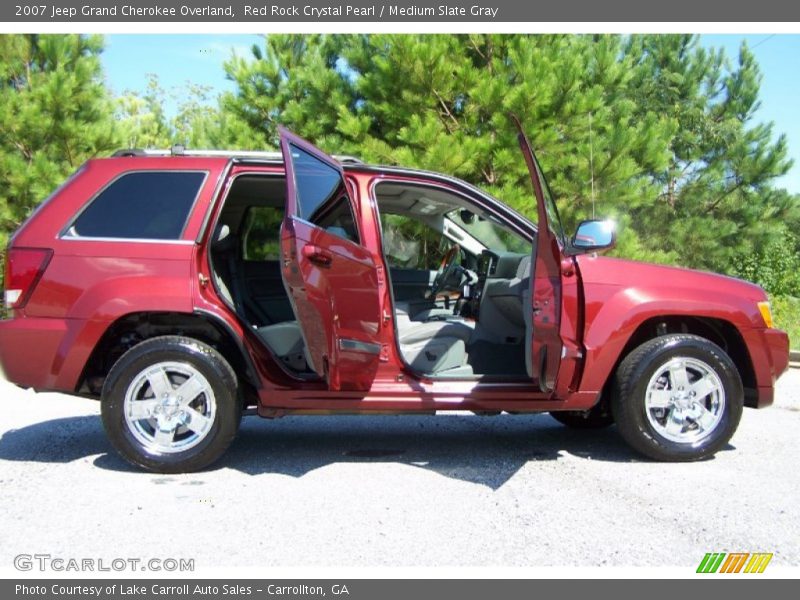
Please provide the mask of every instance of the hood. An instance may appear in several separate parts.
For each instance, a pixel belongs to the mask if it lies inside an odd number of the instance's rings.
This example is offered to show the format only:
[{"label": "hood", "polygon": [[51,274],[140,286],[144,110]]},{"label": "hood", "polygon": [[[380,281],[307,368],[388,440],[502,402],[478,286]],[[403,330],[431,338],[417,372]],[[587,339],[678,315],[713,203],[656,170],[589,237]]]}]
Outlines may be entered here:
[{"label": "hood", "polygon": [[695,292],[707,291],[717,297],[721,295],[730,295],[757,302],[768,299],[761,286],[739,279],[714,273],[595,255],[580,255],[576,257],[584,285],[591,284],[619,287],[654,288],[688,288]]}]

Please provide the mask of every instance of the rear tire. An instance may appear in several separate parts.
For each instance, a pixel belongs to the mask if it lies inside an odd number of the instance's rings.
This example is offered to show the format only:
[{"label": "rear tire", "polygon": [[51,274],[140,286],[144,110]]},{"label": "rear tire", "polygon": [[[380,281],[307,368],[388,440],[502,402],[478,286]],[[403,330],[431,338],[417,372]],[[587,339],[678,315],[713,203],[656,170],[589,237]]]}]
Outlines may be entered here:
[{"label": "rear tire", "polygon": [[135,466],[154,472],[167,473],[191,472],[203,469],[219,459],[236,436],[242,413],[236,374],[222,355],[212,347],[191,338],[175,336],[164,336],[147,340],[130,349],[114,365],[105,381],[102,393],[101,412],[104,427],[112,444],[122,457]]},{"label": "rear tire", "polygon": [[710,456],[727,444],[738,427],[743,408],[743,388],[740,376],[732,360],[718,345],[698,336],[683,333],[658,337],[643,344],[631,352],[622,362],[617,371],[611,407],[620,434],[634,449],[648,457],[662,461],[694,461]]}]

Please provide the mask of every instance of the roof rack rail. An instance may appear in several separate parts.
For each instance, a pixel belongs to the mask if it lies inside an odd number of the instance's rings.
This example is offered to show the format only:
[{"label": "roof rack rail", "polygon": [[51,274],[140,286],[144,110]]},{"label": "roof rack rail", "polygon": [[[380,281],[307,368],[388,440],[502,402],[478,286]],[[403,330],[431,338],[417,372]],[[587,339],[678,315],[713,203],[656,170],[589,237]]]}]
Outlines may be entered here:
[{"label": "roof rack rail", "polygon": [[[189,150],[179,144],[167,149],[122,149],[113,153],[111,157],[156,157],[179,156],[214,157],[256,159],[282,161],[283,157],[281,152],[273,151],[247,151],[225,150]],[[356,157],[347,155],[332,155],[339,163],[364,164],[362,160]]]}]

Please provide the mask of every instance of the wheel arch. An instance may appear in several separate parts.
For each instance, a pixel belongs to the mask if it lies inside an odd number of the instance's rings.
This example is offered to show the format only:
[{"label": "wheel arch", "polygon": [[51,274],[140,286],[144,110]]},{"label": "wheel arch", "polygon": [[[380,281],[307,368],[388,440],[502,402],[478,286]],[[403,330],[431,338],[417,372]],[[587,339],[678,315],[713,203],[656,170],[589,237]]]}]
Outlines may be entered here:
[{"label": "wheel arch", "polygon": [[118,318],[109,325],[94,347],[84,367],[76,387],[77,392],[98,398],[105,378],[114,364],[128,349],[145,340],[165,335],[177,335],[197,339],[218,350],[232,366],[243,388],[247,404],[255,404],[257,391],[261,386],[256,369],[243,342],[220,317],[205,311],[196,311],[192,313],[176,312],[148,311],[129,313]]},{"label": "wheel arch", "polygon": [[677,315],[664,315],[651,317],[641,322],[628,338],[608,372],[603,383],[601,397],[607,398],[619,365],[635,348],[652,339],[666,335],[679,333],[694,334],[710,341],[722,348],[735,364],[740,375],[745,392],[745,406],[755,407],[757,382],[753,362],[744,339],[736,326],[732,323],[723,319],[713,317],[679,314]]}]

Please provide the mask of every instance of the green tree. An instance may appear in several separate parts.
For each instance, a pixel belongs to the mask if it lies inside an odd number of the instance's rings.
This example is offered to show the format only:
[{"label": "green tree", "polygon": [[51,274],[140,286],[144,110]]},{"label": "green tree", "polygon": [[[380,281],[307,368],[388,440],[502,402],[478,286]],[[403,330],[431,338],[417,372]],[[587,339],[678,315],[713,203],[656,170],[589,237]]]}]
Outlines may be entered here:
[{"label": "green tree", "polygon": [[45,197],[85,160],[96,155],[106,153],[117,146],[111,101],[103,83],[99,55],[104,44],[99,36],[67,35],[2,35],[0,39],[0,129],[0,247],[5,248],[9,235]]},{"label": "green tree", "polygon": [[284,124],[328,150],[359,154],[368,161],[421,167],[455,174],[484,188],[531,217],[534,213],[532,197],[507,112],[519,114],[543,163],[568,229],[591,214],[616,217],[622,229],[617,254],[735,273],[744,256],[764,252],[776,226],[797,213],[798,199],[774,188],[774,180],[790,168],[784,136],[775,137],[771,124],[755,124],[760,74],[752,55],[744,46],[734,65],[719,51],[705,51],[692,35],[602,36],[450,35],[368,35],[322,36],[270,35],[250,58],[234,57],[225,64],[228,75],[237,85],[237,91],[222,98],[223,113],[233,115],[269,144],[277,144],[277,124]]},{"label": "green tree", "polygon": [[[213,95],[211,88],[186,81],[184,85],[169,90],[163,89],[157,74],[149,74],[145,91],[127,91],[116,99],[116,117],[120,126],[121,136],[126,146],[132,148],[168,148],[174,145],[181,145],[196,149],[214,148],[233,149],[260,149],[264,144],[259,135],[233,113],[224,110]],[[166,107],[168,101],[176,106],[175,115],[168,115]]]},{"label": "green tree", "polygon": [[[548,173],[568,229],[593,211],[617,217],[624,223],[629,208],[658,195],[658,185],[648,174],[668,167],[667,145],[676,124],[653,111],[642,116],[627,94],[631,86],[633,59],[623,54],[623,38],[613,36],[450,35],[268,36],[263,49],[255,47],[251,59],[236,57],[226,63],[228,75],[239,88],[222,99],[225,111],[235,115],[275,146],[277,124],[282,123],[331,151],[355,153],[372,162],[421,167],[455,174],[491,192],[532,218],[535,212],[529,181],[507,113],[520,115]],[[668,260],[672,257],[641,243],[630,225],[624,251],[645,258]]]},{"label": "green tree", "polygon": [[628,93],[642,118],[656,112],[675,124],[667,147],[670,155],[665,168],[652,170],[651,177],[660,187],[659,195],[631,209],[631,217],[644,237],[655,241],[682,264],[736,274],[745,257],[777,249],[771,240],[780,235],[783,222],[797,212],[798,199],[774,187],[774,180],[790,169],[785,136],[775,137],[772,124],[754,123],[761,75],[752,53],[742,44],[737,62],[733,63],[722,52],[700,48],[697,36],[632,36],[626,45],[625,56],[635,66]]},{"label": "green tree", "polygon": [[147,86],[144,92],[127,92],[116,99],[116,117],[120,128],[123,145],[129,148],[161,148],[168,147],[173,135],[165,111],[166,92],[161,86],[156,74],[147,74]]}]

